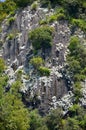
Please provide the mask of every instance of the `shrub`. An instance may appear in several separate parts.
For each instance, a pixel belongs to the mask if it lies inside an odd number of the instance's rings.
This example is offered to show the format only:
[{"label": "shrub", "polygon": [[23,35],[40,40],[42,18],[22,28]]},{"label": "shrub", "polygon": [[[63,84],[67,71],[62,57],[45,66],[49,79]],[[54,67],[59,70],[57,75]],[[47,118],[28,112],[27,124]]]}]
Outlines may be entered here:
[{"label": "shrub", "polygon": [[[64,12],[62,10],[59,10],[59,11],[55,12],[55,14],[51,15],[48,19],[48,21],[50,23],[54,22],[54,21],[57,21],[57,20],[63,20],[66,19]],[[61,13],[60,11],[62,11]],[[62,13],[63,12],[63,13]]]},{"label": "shrub", "polygon": [[81,81],[85,80],[86,76],[83,74],[81,74],[81,72],[79,74],[75,74],[74,77],[74,81],[76,82],[77,81]]},{"label": "shrub", "polygon": [[12,40],[14,38],[14,34],[10,33],[7,38],[10,40]]},{"label": "shrub", "polygon": [[76,60],[72,57],[71,59],[71,56],[68,60],[69,67],[69,71],[73,73],[74,74],[75,74],[79,73],[81,69],[80,62]]},{"label": "shrub", "polygon": [[57,20],[63,20],[67,18],[65,16],[64,13],[59,13],[57,16]]},{"label": "shrub", "polygon": [[43,76],[49,76],[50,75],[50,71],[49,68],[43,67],[41,66],[39,69],[40,74]]},{"label": "shrub", "polygon": [[32,3],[34,4],[31,5],[31,10],[36,10],[38,5],[38,3],[36,1]]},{"label": "shrub", "polygon": [[44,20],[40,20],[39,23],[40,25],[44,25],[48,23],[48,22],[45,18]]},{"label": "shrub", "polygon": [[58,9],[58,6],[55,10],[56,15],[57,14],[61,13],[65,13],[65,11],[63,7],[59,7]]},{"label": "shrub", "polygon": [[14,17],[10,17],[8,20],[8,23],[11,25],[15,20],[15,18]]},{"label": "shrub", "polygon": [[2,73],[5,69],[5,63],[3,59],[1,57],[0,60],[0,73]]},{"label": "shrub", "polygon": [[33,66],[34,68],[38,69],[43,63],[43,59],[40,57],[33,57],[30,61],[30,62]]},{"label": "shrub", "polygon": [[70,40],[70,45],[69,43],[68,49],[69,49],[71,54],[74,55],[76,54],[78,46],[79,46],[80,42],[78,37],[76,36],[72,36]]},{"label": "shrub", "polygon": [[84,31],[86,31],[86,21],[82,19],[72,19],[72,23],[73,25],[78,27],[82,29]]},{"label": "shrub", "polygon": [[75,99],[75,103],[78,103],[80,98],[82,97],[82,94],[81,89],[77,88],[74,88],[74,93]]},{"label": "shrub", "polygon": [[48,21],[50,22],[48,23],[51,23],[57,20],[57,16],[55,14],[50,16]]},{"label": "shrub", "polygon": [[34,48],[35,49],[40,49],[44,50],[50,48],[51,48],[52,44],[51,45],[52,41],[52,34],[53,28],[48,26],[43,26],[45,27],[39,27],[35,29],[29,33],[29,37],[31,41]]},{"label": "shrub", "polygon": [[33,2],[35,0],[13,0],[17,5],[18,6],[20,7],[24,7]]}]

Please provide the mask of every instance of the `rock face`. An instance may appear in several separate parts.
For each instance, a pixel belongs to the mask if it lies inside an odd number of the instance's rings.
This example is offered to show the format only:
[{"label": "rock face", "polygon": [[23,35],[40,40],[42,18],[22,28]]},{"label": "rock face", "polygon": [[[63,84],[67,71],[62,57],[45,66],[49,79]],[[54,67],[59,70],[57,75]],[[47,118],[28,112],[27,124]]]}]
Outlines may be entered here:
[{"label": "rock face", "polygon": [[[28,33],[32,30],[41,25],[38,23],[47,16],[47,17],[53,14],[54,11],[52,9],[50,10],[38,7],[39,8],[35,11],[31,11],[31,9],[29,6],[23,10],[16,12],[15,17],[14,15],[15,20],[13,23],[9,24],[8,23],[9,16],[2,24],[2,33],[0,34],[0,38],[4,43],[3,48],[3,52],[2,56],[3,56],[5,60],[7,65],[14,69],[12,71],[7,73],[10,77],[10,73],[14,75],[13,81],[11,78],[9,82],[10,83],[11,83],[15,81],[15,71],[21,66],[22,66],[25,72],[29,75],[29,79],[24,79],[24,76],[22,79],[23,85],[21,89],[21,90],[25,96],[24,99],[29,105],[30,107],[30,99],[34,98],[33,99],[33,104],[37,105],[36,104],[36,101],[39,100],[38,107],[39,109],[44,111],[45,112],[52,108],[62,104],[63,102],[63,108],[65,105],[65,109],[66,111],[69,106],[71,106],[72,98],[73,95],[68,93],[69,90],[70,92],[70,78],[66,75],[62,73],[62,70],[66,62],[66,56],[68,51],[67,48],[71,34],[71,31],[68,25],[67,21],[60,21],[58,22],[56,21],[49,25],[50,26],[54,27],[55,31],[53,35],[53,43],[52,50],[48,53],[44,52],[46,53],[45,62],[45,66],[49,67],[51,71],[51,73],[49,77],[43,76],[45,77],[41,77],[35,73],[34,74],[34,69],[28,63],[30,59],[30,58],[34,56],[32,49],[32,46],[29,39],[28,38]],[[12,35],[13,33],[13,38],[11,39],[9,38],[11,33]],[[84,37],[84,34],[77,34],[81,36],[81,38]],[[67,94],[69,96],[64,96]],[[49,51],[48,49],[47,52]],[[40,56],[40,51],[39,54]]]}]

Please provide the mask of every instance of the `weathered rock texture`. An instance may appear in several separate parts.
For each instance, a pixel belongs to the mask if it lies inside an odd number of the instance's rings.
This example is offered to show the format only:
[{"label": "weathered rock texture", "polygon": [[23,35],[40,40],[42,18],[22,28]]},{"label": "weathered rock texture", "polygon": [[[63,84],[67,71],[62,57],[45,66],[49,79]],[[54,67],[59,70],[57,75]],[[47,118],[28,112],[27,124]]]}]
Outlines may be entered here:
[{"label": "weathered rock texture", "polygon": [[[12,72],[19,68],[19,66],[22,66],[29,76],[29,79],[24,79],[24,77],[22,78],[23,86],[21,89],[24,94],[24,99],[30,107],[31,103],[30,102],[33,97],[33,101],[34,107],[39,100],[38,104],[41,104],[36,107],[44,111],[50,110],[49,109],[54,107],[55,108],[59,105],[64,107],[65,105],[65,109],[67,112],[67,108],[72,105],[71,104],[73,95],[72,96],[71,92],[67,92],[70,91],[70,82],[71,84],[70,78],[66,75],[62,73],[62,70],[66,62],[66,56],[68,51],[67,48],[71,34],[71,31],[68,25],[68,21],[60,21],[58,22],[56,21],[49,25],[55,28],[55,30],[53,38],[53,42],[52,51],[51,49],[50,53],[48,49],[46,54],[45,61],[45,66],[49,67],[51,71],[51,73],[49,77],[43,76],[45,77],[41,77],[35,73],[34,74],[34,69],[28,63],[31,57],[33,57],[32,46],[28,38],[28,33],[33,29],[39,26],[39,22],[47,16],[47,17],[54,13],[52,9],[50,12],[50,10],[38,7],[37,11],[31,11],[30,7],[29,6],[23,10],[16,12],[15,16],[15,20],[13,23],[9,24],[8,23],[9,16],[2,24],[2,32],[0,35],[0,40],[4,42],[3,47],[3,56],[5,60],[7,65],[11,67],[12,71],[8,69],[7,74],[8,74],[10,78],[9,82],[10,84],[16,79],[15,76],[12,80],[13,75],[15,75],[15,72]],[[76,32],[76,34],[81,38],[85,37],[83,32],[80,31],[80,33],[75,30],[74,33]],[[10,33],[14,35],[12,39],[13,40],[9,40],[9,35]]]}]

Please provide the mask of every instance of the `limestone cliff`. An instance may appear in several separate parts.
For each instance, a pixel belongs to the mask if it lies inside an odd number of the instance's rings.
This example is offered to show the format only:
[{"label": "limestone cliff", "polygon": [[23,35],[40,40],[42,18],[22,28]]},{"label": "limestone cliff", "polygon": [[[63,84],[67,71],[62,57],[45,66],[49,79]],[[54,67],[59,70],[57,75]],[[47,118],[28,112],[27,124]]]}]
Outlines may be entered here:
[{"label": "limestone cliff", "polygon": [[[53,38],[53,43],[51,51],[49,50],[46,51],[44,61],[45,59],[45,66],[49,67],[51,71],[50,75],[49,77],[45,76],[40,76],[36,73],[35,73],[33,68],[29,63],[30,59],[34,56],[32,45],[28,37],[29,32],[34,29],[41,25],[40,24],[40,20],[41,20],[45,19],[46,15],[48,17],[54,13],[53,9],[49,10],[46,8],[42,8],[38,7],[36,11],[32,11],[30,6],[26,7],[26,8],[18,10],[13,17],[14,17],[14,22],[13,20],[10,24],[8,21],[11,16],[8,16],[2,23],[2,31],[0,34],[0,42],[4,42],[2,51],[1,52],[2,57],[4,58],[8,68],[6,72],[9,76],[9,80],[8,85],[9,87],[16,79],[16,74],[20,68],[23,72],[21,76],[22,84],[21,90],[23,95],[23,99],[27,106],[36,107],[43,112],[45,112],[49,110],[54,107],[55,108],[60,105],[64,108],[64,111],[67,111],[68,107],[72,105],[73,100],[72,85],[70,78],[71,77],[67,75],[64,70],[64,66],[66,65],[66,56],[68,52],[67,45],[68,47],[70,36],[73,35],[77,35],[81,38],[79,39],[84,39],[86,38],[84,32],[78,29],[74,29],[70,27],[68,21],[66,20],[55,21],[50,24],[49,25],[49,26],[54,27]],[[38,56],[43,56],[43,55],[40,49]],[[13,34],[12,38],[10,38],[11,33],[12,34]],[[25,78],[25,75],[28,75],[28,78]]]}]

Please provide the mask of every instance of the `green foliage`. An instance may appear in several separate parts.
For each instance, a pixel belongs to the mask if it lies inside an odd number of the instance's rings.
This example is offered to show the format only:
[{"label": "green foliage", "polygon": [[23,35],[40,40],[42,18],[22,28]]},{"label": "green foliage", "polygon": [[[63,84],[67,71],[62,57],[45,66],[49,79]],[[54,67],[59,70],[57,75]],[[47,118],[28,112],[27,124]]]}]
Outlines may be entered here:
[{"label": "green foliage", "polygon": [[68,48],[70,51],[71,55],[75,55],[78,47],[80,44],[79,38],[77,36],[73,36],[72,38],[71,36],[70,42],[70,46],[69,44]]},{"label": "green foliage", "polygon": [[81,68],[79,61],[78,62],[75,58],[74,60],[74,57],[70,57],[72,58],[68,59],[69,69],[69,71],[73,73],[74,74],[76,74],[80,72]]},{"label": "green foliage", "polygon": [[57,130],[58,129],[59,130],[60,124],[61,126],[62,115],[61,108],[59,108],[55,110],[52,110],[50,114],[47,115],[45,119],[47,126],[49,129],[50,130]]},{"label": "green foliage", "polygon": [[14,34],[10,33],[7,37],[10,41],[11,40],[15,37]]},{"label": "green foliage", "polygon": [[14,17],[10,17],[8,20],[9,25],[11,25],[15,20],[15,18]]},{"label": "green foliage", "polygon": [[4,95],[0,100],[0,111],[1,109],[0,114],[0,129],[3,130],[27,130],[29,127],[29,116],[28,112],[26,108],[24,108],[24,106],[20,99],[16,98],[14,95],[10,94],[9,94]]},{"label": "green foliage", "polygon": [[79,27],[84,31],[86,31],[86,21],[82,19],[72,19],[72,24],[75,26]]},{"label": "green foliage", "polygon": [[41,67],[43,66],[39,67],[39,73],[43,76],[49,76],[50,74],[50,69],[45,67]]},{"label": "green foliage", "polygon": [[61,8],[56,8],[55,11],[55,13],[48,18],[48,22],[51,23],[55,21],[63,20],[66,19],[65,12],[64,8],[59,7]]},{"label": "green foliage", "polygon": [[10,14],[10,12],[14,12],[17,8],[15,2],[14,4],[13,0],[7,0],[4,2],[0,2],[0,24],[6,17],[6,16]]},{"label": "green foliage", "polygon": [[34,2],[33,2],[31,6],[31,10],[36,10],[38,5],[37,1],[36,1]]},{"label": "green foliage", "polygon": [[5,69],[5,63],[3,59],[1,57],[0,60],[0,73],[2,73]]},{"label": "green foliage", "polygon": [[16,73],[17,79],[21,81],[21,77],[23,73],[22,69],[19,69]]},{"label": "green foliage", "polygon": [[31,41],[34,48],[37,49],[43,49],[44,50],[51,47],[52,45],[51,46],[52,40],[52,34],[53,28],[52,28],[48,26],[42,26],[44,27],[39,27],[35,29],[29,33],[29,37]]},{"label": "green foliage", "polygon": [[49,23],[51,23],[57,20],[57,15],[53,14],[55,15],[51,15],[48,20]]},{"label": "green foliage", "polygon": [[43,119],[39,114],[37,110],[34,110],[30,112],[30,120],[31,118],[30,123],[30,130],[41,130],[39,129],[44,130],[48,130],[48,129]]},{"label": "green foliage", "polygon": [[43,59],[40,57],[33,57],[30,61],[30,62],[34,67],[34,68],[38,69],[43,63]]},{"label": "green foliage", "polygon": [[67,58],[68,63],[69,67],[68,70],[72,78],[72,81],[73,79],[75,85],[74,88],[75,102],[78,103],[80,97],[81,98],[82,96],[81,90],[81,86],[80,82],[84,80],[85,80],[86,76],[85,71],[86,61],[86,57],[85,59],[86,55],[86,48],[84,48],[84,45],[80,43],[80,41],[78,37],[74,36],[72,37],[71,37],[70,41],[70,45],[68,47],[70,52]]},{"label": "green foliage", "polygon": [[27,6],[27,5],[32,3],[34,0],[12,0],[18,5],[16,6],[23,7]]},{"label": "green foliage", "polygon": [[42,20],[40,20],[39,23],[41,25],[46,25],[48,23],[46,19]]},{"label": "green foliage", "polygon": [[10,93],[16,96],[16,97],[20,97],[19,91],[20,93],[20,88],[22,87],[22,83],[19,81],[17,81],[13,83],[10,90]]}]

